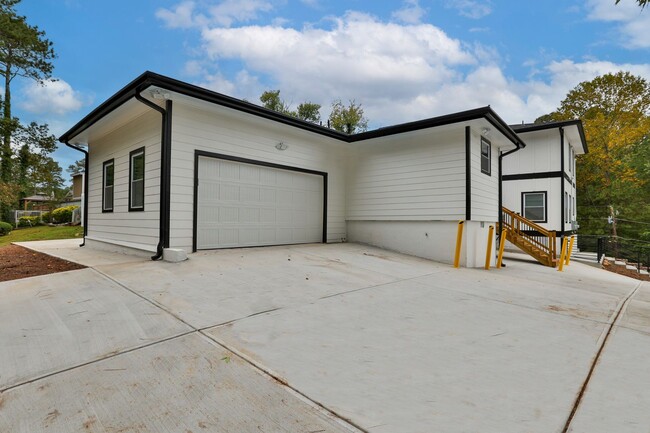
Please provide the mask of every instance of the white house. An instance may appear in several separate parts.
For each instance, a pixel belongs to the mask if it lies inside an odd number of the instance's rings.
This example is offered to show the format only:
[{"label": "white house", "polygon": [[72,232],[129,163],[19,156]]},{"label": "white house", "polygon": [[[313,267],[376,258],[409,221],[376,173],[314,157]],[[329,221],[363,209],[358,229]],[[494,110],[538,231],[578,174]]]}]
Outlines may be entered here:
[{"label": "white house", "polygon": [[123,248],[150,253],[157,260],[168,247],[189,252],[206,249],[319,242],[356,241],[450,263],[453,258],[458,220],[465,220],[461,265],[482,266],[485,260],[488,227],[497,223],[500,211],[499,182],[500,154],[524,148],[524,142],[489,106],[353,135],[345,134],[148,71],[114,95],[60,137],[60,141],[87,154],[86,243],[111,249]]},{"label": "white house", "polygon": [[523,124],[510,126],[529,145],[503,161],[503,206],[515,212],[549,230],[557,231],[558,238],[573,233],[577,230],[576,215],[576,155],[587,153],[587,145],[581,120],[568,121],[539,124]]}]

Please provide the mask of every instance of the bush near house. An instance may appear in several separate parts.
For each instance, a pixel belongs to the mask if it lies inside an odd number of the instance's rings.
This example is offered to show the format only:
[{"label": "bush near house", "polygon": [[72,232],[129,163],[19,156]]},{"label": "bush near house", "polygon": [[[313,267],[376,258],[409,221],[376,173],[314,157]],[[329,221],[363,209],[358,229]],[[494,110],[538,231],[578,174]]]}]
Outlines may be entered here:
[{"label": "bush near house", "polygon": [[3,236],[9,234],[12,230],[13,226],[11,224],[4,222],[0,221],[0,236]]},{"label": "bush near house", "polygon": [[18,219],[18,227],[30,227],[37,226],[42,224],[39,216],[23,216]]},{"label": "bush near house", "polygon": [[79,206],[74,205],[58,208],[52,211],[48,217],[52,223],[59,224],[72,222],[72,216],[75,209],[79,208]]},{"label": "bush near house", "polygon": [[41,221],[44,223],[51,223],[52,221],[52,217],[51,212],[47,211],[49,212],[43,212],[41,215]]}]

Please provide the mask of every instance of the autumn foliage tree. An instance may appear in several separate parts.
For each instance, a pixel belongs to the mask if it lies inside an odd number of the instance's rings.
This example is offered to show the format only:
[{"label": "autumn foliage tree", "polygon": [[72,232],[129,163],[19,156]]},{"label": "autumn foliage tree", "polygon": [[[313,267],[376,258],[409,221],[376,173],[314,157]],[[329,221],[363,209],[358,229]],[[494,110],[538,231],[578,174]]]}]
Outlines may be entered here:
[{"label": "autumn foliage tree", "polygon": [[650,86],[647,81],[628,72],[602,75],[590,81],[581,83],[567,94],[557,111],[542,117],[538,121],[582,119],[590,152],[577,158],[577,179],[578,219],[583,233],[599,234],[606,232],[603,222],[606,218],[608,206],[612,206],[631,220],[646,219],[650,214],[650,198],[641,194],[650,180],[650,173],[642,171],[638,161],[639,155],[646,151],[648,136],[650,132]]}]

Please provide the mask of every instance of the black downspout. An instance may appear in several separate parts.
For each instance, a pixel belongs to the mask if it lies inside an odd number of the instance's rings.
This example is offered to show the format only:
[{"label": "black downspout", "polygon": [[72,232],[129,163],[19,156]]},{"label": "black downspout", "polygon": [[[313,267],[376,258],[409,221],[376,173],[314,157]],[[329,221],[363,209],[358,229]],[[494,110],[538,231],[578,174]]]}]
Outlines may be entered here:
[{"label": "black downspout", "polygon": [[560,207],[562,222],[560,226],[561,230],[560,239],[560,246],[564,237],[564,222],[566,218],[564,214],[565,210],[564,207],[564,203],[566,200],[564,197],[565,192],[564,189],[564,128],[560,127],[560,173],[562,173],[562,176],[560,176]]},{"label": "black downspout", "polygon": [[81,247],[85,246],[85,239],[87,235],[88,227],[88,184],[89,164],[88,151],[80,147],[73,145],[67,141],[63,144],[75,150],[82,152],[84,155],[84,173],[83,208],[83,219],[84,223],[83,228],[83,236],[84,236],[82,244],[78,245]]},{"label": "black downspout", "polygon": [[166,100],[165,109],[150,101],[142,97],[140,93],[143,89],[137,89],[135,93],[135,98],[142,103],[162,114],[161,149],[161,166],[159,228],[159,241],[155,255],[150,258],[153,260],[158,260],[162,257],[164,249],[169,247],[170,223],[170,182],[171,160],[171,124],[172,104],[172,100]]},{"label": "black downspout", "polygon": [[499,156],[498,167],[499,173],[498,194],[499,208],[498,227],[498,231],[497,235],[499,239],[499,242],[501,242],[501,238],[503,219],[502,200],[502,181],[503,183],[502,174],[502,159],[507,156],[521,149],[517,147],[511,150],[504,153],[500,152]]}]

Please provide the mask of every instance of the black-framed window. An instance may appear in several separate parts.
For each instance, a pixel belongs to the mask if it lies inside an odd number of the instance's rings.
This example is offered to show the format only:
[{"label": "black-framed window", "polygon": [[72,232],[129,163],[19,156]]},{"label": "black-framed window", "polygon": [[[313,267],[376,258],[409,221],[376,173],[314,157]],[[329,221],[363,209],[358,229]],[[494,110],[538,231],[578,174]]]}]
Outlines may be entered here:
[{"label": "black-framed window", "polygon": [[102,212],[112,212],[114,205],[114,159],[103,162],[103,170],[102,193]]},{"label": "black-framed window", "polygon": [[481,137],[481,172],[488,175],[491,175],[491,142],[484,137]]},{"label": "black-framed window", "polygon": [[145,161],[145,147],[132,151],[129,156],[130,161],[129,168],[129,211],[144,211],[144,195]]},{"label": "black-framed window", "polygon": [[522,211],[523,217],[535,222],[547,222],[547,195],[546,191],[536,191],[532,192],[522,192]]}]

